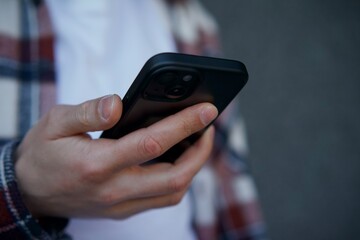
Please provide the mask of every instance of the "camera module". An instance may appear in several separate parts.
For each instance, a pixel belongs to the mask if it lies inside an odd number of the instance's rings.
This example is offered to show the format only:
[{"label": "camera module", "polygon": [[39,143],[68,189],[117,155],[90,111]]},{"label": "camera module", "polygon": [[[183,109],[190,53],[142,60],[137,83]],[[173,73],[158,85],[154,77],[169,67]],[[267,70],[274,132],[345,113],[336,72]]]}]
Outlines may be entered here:
[{"label": "camera module", "polygon": [[196,89],[198,85],[200,80],[199,73],[193,69],[189,68],[177,67],[168,67],[164,68],[161,68],[153,73],[150,79],[151,79],[143,91],[143,98],[155,101],[172,102],[176,102],[181,101],[187,98]]}]

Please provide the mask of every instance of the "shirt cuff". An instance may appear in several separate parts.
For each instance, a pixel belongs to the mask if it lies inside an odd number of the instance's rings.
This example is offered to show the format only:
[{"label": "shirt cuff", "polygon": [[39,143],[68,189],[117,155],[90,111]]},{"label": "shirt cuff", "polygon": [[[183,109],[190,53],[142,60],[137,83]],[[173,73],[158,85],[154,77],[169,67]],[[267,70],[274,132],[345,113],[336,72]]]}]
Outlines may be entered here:
[{"label": "shirt cuff", "polygon": [[0,239],[70,239],[63,231],[67,224],[68,220],[64,218],[44,218],[39,220],[33,217],[23,201],[22,196],[19,190],[16,177],[14,163],[14,157],[15,151],[20,142],[21,141],[12,141],[0,147],[0,210],[1,214],[0,223]]}]

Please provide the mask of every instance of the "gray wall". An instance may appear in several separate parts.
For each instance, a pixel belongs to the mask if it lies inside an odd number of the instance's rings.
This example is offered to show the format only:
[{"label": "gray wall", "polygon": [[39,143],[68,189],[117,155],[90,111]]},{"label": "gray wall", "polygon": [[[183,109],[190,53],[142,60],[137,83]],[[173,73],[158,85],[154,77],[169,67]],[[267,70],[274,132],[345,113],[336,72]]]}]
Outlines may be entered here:
[{"label": "gray wall", "polygon": [[270,238],[276,239],[360,239],[360,46],[360,1],[342,0],[271,0],[202,0],[218,21],[222,30],[225,56],[243,61],[248,67],[250,79],[240,98],[242,110],[247,123],[251,155],[250,164],[257,183]]}]

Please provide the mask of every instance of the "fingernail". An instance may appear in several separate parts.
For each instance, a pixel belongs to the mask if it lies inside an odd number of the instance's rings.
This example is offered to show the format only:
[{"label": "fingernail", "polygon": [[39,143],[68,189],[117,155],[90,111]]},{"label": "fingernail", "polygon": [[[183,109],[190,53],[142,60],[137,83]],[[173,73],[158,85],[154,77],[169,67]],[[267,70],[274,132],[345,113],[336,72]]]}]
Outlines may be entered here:
[{"label": "fingernail", "polygon": [[203,124],[206,126],[209,124],[217,117],[218,113],[217,109],[216,107],[212,105],[207,105],[209,106],[204,107],[201,112],[200,114],[200,118]]},{"label": "fingernail", "polygon": [[114,99],[114,95],[107,95],[100,100],[99,105],[99,109],[98,109],[100,114],[103,119],[107,121],[110,117],[113,109]]}]

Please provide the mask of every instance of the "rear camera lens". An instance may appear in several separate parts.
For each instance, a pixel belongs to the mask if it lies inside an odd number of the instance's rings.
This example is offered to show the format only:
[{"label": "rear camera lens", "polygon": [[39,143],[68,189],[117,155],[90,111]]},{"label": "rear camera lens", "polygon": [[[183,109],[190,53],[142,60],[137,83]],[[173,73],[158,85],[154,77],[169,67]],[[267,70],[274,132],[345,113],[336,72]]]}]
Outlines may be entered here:
[{"label": "rear camera lens", "polygon": [[186,93],[186,89],[185,87],[180,85],[176,85],[171,87],[166,90],[166,96],[169,98],[174,99],[179,98],[185,95]]},{"label": "rear camera lens", "polygon": [[185,82],[191,82],[189,81],[193,80],[193,76],[189,74],[187,75],[186,75],[181,79]]}]

